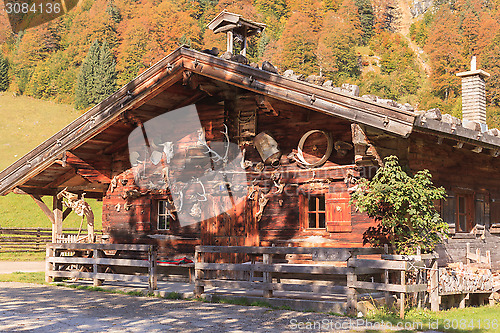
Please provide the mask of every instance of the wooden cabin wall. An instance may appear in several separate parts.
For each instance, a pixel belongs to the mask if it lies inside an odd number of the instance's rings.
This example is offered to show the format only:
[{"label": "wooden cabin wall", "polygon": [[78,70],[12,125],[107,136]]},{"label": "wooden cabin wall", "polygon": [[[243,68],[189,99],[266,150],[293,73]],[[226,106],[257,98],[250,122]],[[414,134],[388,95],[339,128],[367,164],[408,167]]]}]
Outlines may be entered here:
[{"label": "wooden cabin wall", "polygon": [[[351,123],[275,100],[270,100],[274,113],[257,110],[256,133],[265,131],[271,134],[278,143],[282,154],[280,168],[266,167],[262,173],[253,169],[257,163],[262,161],[251,140],[242,140],[235,136],[236,131],[235,124],[228,124],[232,142],[240,142],[245,151],[245,159],[253,162],[254,166],[247,170],[247,186],[255,185],[261,193],[268,194],[269,200],[259,221],[255,216],[258,209],[258,199],[247,200],[246,204],[234,212],[223,214],[192,226],[181,228],[173,223],[170,230],[156,231],[157,201],[168,197],[167,192],[155,190],[146,192],[134,183],[128,148],[114,155],[112,177],[116,177],[117,188],[110,186],[103,201],[103,227],[111,236],[113,242],[157,243],[165,256],[182,253],[193,253],[195,245],[202,243],[212,245],[259,245],[332,246],[343,247],[362,246],[363,232],[374,223],[366,216],[349,207],[351,224],[348,231],[335,232],[306,228],[303,215],[304,198],[311,194],[341,193],[348,199],[349,177],[359,175],[360,171],[353,163],[355,154],[352,149],[345,154],[338,153],[334,150],[329,160],[322,167],[307,170],[298,167],[296,162],[287,158],[288,154],[296,149],[302,135],[311,130],[321,130],[331,133],[334,142],[339,141],[351,143]],[[223,141],[224,124],[234,120],[242,109],[255,108],[255,96],[247,95],[231,104],[210,98],[197,104],[198,113],[207,141]],[[326,148],[326,141],[323,135],[317,133],[310,136],[304,147],[304,154],[307,159],[319,159]],[[277,187],[270,177],[278,173],[285,186],[282,194],[275,194]],[[176,146],[175,157],[180,160],[185,160],[185,147]],[[145,192],[136,198],[126,197],[127,191]]]},{"label": "wooden cabin wall", "polygon": [[[475,198],[474,202],[478,204],[478,200],[485,200],[486,208],[483,212],[473,211],[475,222],[479,220],[479,213],[483,214],[482,218],[486,228],[485,236],[481,237],[482,232],[468,233],[461,232],[454,233],[438,248],[440,255],[441,264],[454,261],[465,262],[466,242],[471,243],[471,249],[480,248],[483,253],[487,250],[491,251],[492,261],[500,269],[500,252],[495,250],[500,246],[500,238],[495,234],[490,233],[492,224],[500,223],[500,178],[497,173],[500,168],[500,159],[483,152],[478,154],[470,150],[475,147],[465,144],[462,148],[457,147],[457,142],[446,139],[438,141],[437,137],[415,132],[409,139],[409,152],[408,157],[409,165],[412,171],[428,169],[432,175],[432,179],[435,185],[444,187],[450,195],[461,193],[469,194]],[[443,219],[448,220],[452,218],[447,216],[447,212],[443,211]],[[452,225],[453,221],[447,221]]]}]

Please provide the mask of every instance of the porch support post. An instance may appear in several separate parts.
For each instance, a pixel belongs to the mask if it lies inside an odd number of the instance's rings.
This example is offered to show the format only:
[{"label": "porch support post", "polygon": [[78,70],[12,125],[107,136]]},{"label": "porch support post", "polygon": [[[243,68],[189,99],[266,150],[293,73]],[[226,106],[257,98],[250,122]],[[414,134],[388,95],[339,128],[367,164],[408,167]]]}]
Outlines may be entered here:
[{"label": "porch support post", "polygon": [[58,199],[56,194],[53,197],[53,212],[54,220],[52,226],[52,242],[56,244],[58,237],[62,237],[62,233],[63,211],[63,206],[62,199]]}]

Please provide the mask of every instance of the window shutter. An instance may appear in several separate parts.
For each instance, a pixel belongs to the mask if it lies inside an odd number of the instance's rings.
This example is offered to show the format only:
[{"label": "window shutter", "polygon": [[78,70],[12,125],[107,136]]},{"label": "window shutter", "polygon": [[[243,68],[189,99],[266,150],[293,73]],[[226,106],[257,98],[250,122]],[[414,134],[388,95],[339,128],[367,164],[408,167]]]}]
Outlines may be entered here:
[{"label": "window shutter", "polygon": [[342,192],[338,193],[326,193],[326,227],[328,232],[352,232],[351,213],[351,206],[349,205],[349,201],[350,197],[348,192]]}]

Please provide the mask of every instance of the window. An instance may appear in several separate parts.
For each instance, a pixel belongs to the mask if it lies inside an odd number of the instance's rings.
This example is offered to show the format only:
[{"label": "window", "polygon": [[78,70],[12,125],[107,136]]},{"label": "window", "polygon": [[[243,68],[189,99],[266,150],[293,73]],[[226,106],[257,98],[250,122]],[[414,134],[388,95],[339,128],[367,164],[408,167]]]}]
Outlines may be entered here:
[{"label": "window", "polygon": [[318,196],[310,196],[308,199],[308,228],[313,229],[322,229],[326,228],[326,220],[325,199],[325,195],[320,195]]},{"label": "window", "polygon": [[176,213],[172,210],[168,201],[166,200],[159,200],[158,203],[157,227],[157,230],[170,230],[171,226],[172,226],[172,222],[176,220]]},{"label": "window", "polygon": [[476,224],[485,225],[488,220],[489,222],[489,200],[487,195],[483,194],[475,194],[470,191],[461,191],[454,192],[449,192],[447,199],[442,202],[441,207],[442,219],[449,224],[449,230],[451,234],[458,233],[472,232]]},{"label": "window", "polygon": [[351,207],[349,204],[349,192],[342,192],[319,194],[308,194],[300,196],[299,212],[302,228],[309,231],[324,235],[325,232],[333,233],[352,232],[351,215]]}]

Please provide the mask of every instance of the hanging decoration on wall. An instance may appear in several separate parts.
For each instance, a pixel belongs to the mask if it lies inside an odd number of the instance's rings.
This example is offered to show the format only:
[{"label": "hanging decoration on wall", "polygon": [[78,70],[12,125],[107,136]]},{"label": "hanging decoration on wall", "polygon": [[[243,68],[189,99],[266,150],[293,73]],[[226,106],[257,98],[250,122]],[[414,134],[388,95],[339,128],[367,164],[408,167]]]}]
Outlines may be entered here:
[{"label": "hanging decoration on wall", "polygon": [[276,168],[280,165],[280,158],[282,153],[279,148],[277,141],[272,137],[270,133],[266,132],[260,132],[254,139],[254,145],[263,161],[265,164],[270,165]]},{"label": "hanging decoration on wall", "polygon": [[[330,133],[320,130],[310,130],[303,135],[300,140],[298,145],[296,157],[297,162],[302,166],[308,168],[313,168],[321,166],[330,158],[333,148],[333,139]],[[322,158],[315,162],[311,163],[307,162],[304,157],[303,154],[304,145],[306,141],[311,135],[317,133],[321,133],[326,137],[327,141],[327,147],[325,153]]]}]

